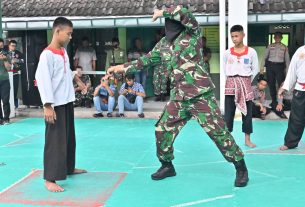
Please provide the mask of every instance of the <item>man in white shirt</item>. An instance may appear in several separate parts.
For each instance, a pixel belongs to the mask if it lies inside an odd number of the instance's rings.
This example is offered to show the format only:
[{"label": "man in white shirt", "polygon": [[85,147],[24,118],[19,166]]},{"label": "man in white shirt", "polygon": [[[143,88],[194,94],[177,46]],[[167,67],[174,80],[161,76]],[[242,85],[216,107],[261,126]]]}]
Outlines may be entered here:
[{"label": "man in white shirt", "polygon": [[44,108],[44,115],[46,123],[44,154],[44,173],[45,185],[48,190],[52,192],[61,192],[65,190],[55,182],[58,180],[65,180],[67,175],[85,173],[85,170],[77,169],[75,167],[75,153],[76,143],[75,139],[74,114],[73,103],[75,99],[75,96],[73,84],[73,77],[78,85],[86,92],[86,88],[79,78],[73,74],[70,68],[69,58],[64,47],[69,42],[72,37],[73,25],[71,21],[63,17],[57,17],[53,24],[53,37],[51,43],[41,54],[37,69],[35,76],[41,98]]},{"label": "man in white shirt", "polygon": [[305,46],[302,46],[296,51],[291,60],[286,78],[282,87],[279,89],[278,94],[279,98],[283,98],[283,94],[288,91],[294,90],[293,95],[291,106],[291,111],[288,123],[288,127],[286,133],[284,141],[284,145],[280,146],[280,150],[285,150],[292,149],[297,147],[302,137],[304,129],[305,123],[305,63]]},{"label": "man in white shirt", "polygon": [[226,79],[225,90],[225,120],[229,131],[232,132],[236,107],[242,112],[242,130],[245,134],[245,145],[252,148],[257,146],[250,141],[250,135],[253,131],[252,120],[252,108],[254,96],[252,88],[251,83],[255,76],[259,72],[258,65],[258,60],[256,51],[254,49],[243,44],[243,39],[245,35],[243,29],[242,25],[234,25],[230,30],[231,37],[234,44],[234,46],[226,51],[224,55],[224,67]]},{"label": "man in white shirt", "polygon": [[96,52],[93,48],[89,46],[89,41],[88,37],[84,37],[82,40],[82,45],[76,51],[74,58],[74,67],[81,66],[83,69],[83,71],[96,71],[96,62],[97,58],[96,56]]}]

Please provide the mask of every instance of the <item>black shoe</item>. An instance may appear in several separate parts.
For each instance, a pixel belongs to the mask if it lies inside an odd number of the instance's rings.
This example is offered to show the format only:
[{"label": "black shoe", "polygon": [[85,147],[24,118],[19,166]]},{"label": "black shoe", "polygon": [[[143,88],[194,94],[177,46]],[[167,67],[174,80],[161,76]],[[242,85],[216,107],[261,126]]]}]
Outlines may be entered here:
[{"label": "black shoe", "polygon": [[177,176],[176,175],[176,173],[174,167],[171,162],[169,162],[167,163],[163,162],[161,167],[156,171],[158,172],[153,173],[151,176],[152,179],[155,180],[161,180],[167,177]]},{"label": "black shoe", "polygon": [[119,117],[123,117],[122,118],[126,116],[122,113],[121,114],[120,112]]},{"label": "black shoe", "polygon": [[0,119],[0,125],[3,125],[3,121],[4,120]]},{"label": "black shoe", "polygon": [[104,117],[102,113],[97,113],[92,116],[96,118]]},{"label": "black shoe", "polygon": [[277,110],[274,111],[276,115],[283,119],[288,119],[284,112],[282,111],[275,111]]},{"label": "black shoe", "polygon": [[140,113],[142,114],[138,114],[139,119],[140,118],[144,118],[144,116],[145,118],[144,113]]},{"label": "black shoe", "polygon": [[113,113],[107,113],[107,117],[109,117],[109,118],[114,116],[111,114]]},{"label": "black shoe", "polygon": [[155,101],[161,101],[161,96],[159,95],[157,95],[155,99]]},{"label": "black shoe", "polygon": [[243,158],[242,160],[235,162],[233,162],[234,166],[235,164],[236,172],[235,187],[245,187],[249,181],[247,168],[245,162]]}]

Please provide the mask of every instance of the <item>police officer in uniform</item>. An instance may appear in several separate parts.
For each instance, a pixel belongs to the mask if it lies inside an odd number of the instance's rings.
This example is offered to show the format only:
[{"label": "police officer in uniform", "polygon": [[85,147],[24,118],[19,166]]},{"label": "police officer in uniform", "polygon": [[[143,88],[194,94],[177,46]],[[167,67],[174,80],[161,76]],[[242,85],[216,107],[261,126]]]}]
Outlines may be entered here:
[{"label": "police officer in uniform", "polygon": [[[115,36],[112,40],[112,49],[108,50],[107,53],[106,63],[105,67],[106,69],[110,67],[111,66],[115,66],[127,62],[127,56],[125,51],[119,47],[120,43],[118,38],[116,37]],[[116,79],[115,84],[118,88],[122,85],[122,83],[124,80],[124,75],[122,75],[116,74],[118,75],[114,78]]]},{"label": "police officer in uniform", "polygon": [[266,74],[267,76],[270,93],[272,100],[271,106],[274,111],[276,112],[275,107],[276,109],[277,103],[277,96],[276,84],[277,82],[278,89],[285,79],[286,74],[286,70],[288,69],[290,61],[288,48],[282,43],[281,44],[282,37],[282,33],[277,31],[274,35],[274,37],[275,43],[270,44],[266,50],[265,55],[265,57],[263,61],[263,65],[266,69]]}]

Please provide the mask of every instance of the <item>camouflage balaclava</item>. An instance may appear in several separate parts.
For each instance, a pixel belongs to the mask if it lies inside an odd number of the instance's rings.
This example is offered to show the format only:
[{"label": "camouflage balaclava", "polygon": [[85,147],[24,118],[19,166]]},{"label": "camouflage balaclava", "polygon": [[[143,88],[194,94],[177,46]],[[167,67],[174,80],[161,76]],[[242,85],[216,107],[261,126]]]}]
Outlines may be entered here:
[{"label": "camouflage balaclava", "polygon": [[179,35],[181,32],[185,30],[185,28],[180,22],[167,18],[165,18],[165,35],[167,40],[172,43]]}]

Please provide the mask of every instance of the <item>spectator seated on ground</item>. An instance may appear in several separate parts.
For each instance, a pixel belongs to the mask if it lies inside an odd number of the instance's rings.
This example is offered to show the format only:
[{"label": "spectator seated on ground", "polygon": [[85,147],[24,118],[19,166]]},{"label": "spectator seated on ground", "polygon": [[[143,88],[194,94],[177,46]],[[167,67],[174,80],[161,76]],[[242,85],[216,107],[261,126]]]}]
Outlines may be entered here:
[{"label": "spectator seated on ground", "polygon": [[257,118],[261,118],[259,119],[265,120],[266,115],[270,113],[271,109],[267,107],[266,108],[266,103],[265,96],[266,98],[265,90],[267,86],[267,79],[265,78],[263,74],[260,74],[257,80],[257,84],[256,86],[252,86],[253,94],[254,92],[254,97],[252,111],[252,117]]},{"label": "spectator seated on ground", "polygon": [[86,75],[82,73],[82,68],[81,66],[77,66],[76,69],[76,74],[80,79],[86,87],[86,90],[81,90],[81,88],[77,85],[75,81],[74,80],[75,97],[74,106],[76,107],[80,107],[78,106],[84,107],[91,108],[93,89],[91,86],[91,81],[89,75]]},{"label": "spectator seated on ground", "polygon": [[108,111],[107,116],[108,117],[112,117],[112,113],[115,107],[115,95],[116,87],[115,87],[113,79],[107,75],[100,79],[100,84],[95,88],[94,92],[94,96],[93,100],[95,108],[96,108],[96,112],[93,116],[96,118],[101,117],[103,117],[103,111]]},{"label": "spectator seated on ground", "polygon": [[146,95],[143,86],[139,83],[135,82],[135,75],[133,74],[126,74],[125,78],[125,82],[121,87],[119,93],[118,101],[119,111],[119,115],[120,117],[124,117],[124,110],[137,111],[138,113],[138,117],[143,118],[144,118],[143,107],[143,99]]}]

